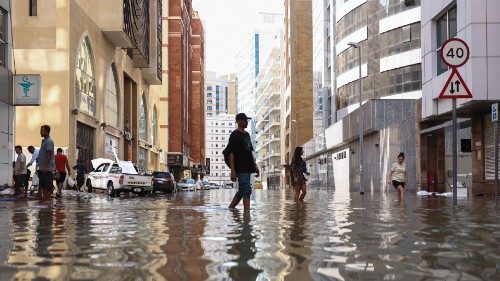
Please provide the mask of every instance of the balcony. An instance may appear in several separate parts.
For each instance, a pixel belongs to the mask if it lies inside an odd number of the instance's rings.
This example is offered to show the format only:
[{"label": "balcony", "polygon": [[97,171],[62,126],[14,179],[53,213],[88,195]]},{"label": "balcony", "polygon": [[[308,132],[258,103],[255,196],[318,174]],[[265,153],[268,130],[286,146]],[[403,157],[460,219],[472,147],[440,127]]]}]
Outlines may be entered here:
[{"label": "balcony", "polygon": [[156,17],[152,16],[150,20],[151,26],[156,26],[156,29],[151,29],[150,33],[152,38],[156,38],[156,44],[151,44],[150,50],[152,54],[156,54],[157,55],[150,58],[150,68],[145,68],[143,72],[145,80],[151,85],[162,85],[162,72],[163,68],[162,61],[162,47],[163,49],[162,40],[163,31],[162,20],[162,0],[150,0],[152,4],[151,5],[151,11]]},{"label": "balcony", "polygon": [[[103,34],[117,47],[127,49],[134,62],[136,68],[146,68],[150,67],[151,39],[150,28],[150,0],[113,0],[106,3],[106,9],[100,12],[100,23]],[[157,18],[154,18],[156,23]]]}]

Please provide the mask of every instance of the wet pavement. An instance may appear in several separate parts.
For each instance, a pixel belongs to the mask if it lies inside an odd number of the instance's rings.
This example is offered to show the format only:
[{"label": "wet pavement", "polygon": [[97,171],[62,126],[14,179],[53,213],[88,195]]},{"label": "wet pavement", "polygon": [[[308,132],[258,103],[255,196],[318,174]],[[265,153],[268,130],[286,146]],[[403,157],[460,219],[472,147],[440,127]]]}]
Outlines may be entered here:
[{"label": "wet pavement", "polygon": [[172,196],[158,195],[149,198],[125,197],[110,199],[102,194],[89,199],[73,193],[47,207],[33,200],[17,202],[0,198],[0,280],[288,280],[500,280],[500,219],[498,202],[487,198],[463,199],[454,210],[451,198],[432,198],[409,195],[405,204],[398,203],[394,192],[359,195],[322,190],[309,190],[305,203],[292,203],[289,190],[256,190],[252,196],[252,210],[247,213],[225,209],[235,190],[217,190],[180,193]]}]

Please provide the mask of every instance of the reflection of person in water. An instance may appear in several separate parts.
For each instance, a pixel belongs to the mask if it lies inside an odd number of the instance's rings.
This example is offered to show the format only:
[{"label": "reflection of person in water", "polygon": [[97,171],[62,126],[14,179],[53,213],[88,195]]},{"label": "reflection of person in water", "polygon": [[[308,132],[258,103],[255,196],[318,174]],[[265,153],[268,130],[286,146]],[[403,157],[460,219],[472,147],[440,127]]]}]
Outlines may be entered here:
[{"label": "reflection of person in water", "polygon": [[309,267],[310,260],[308,260],[308,256],[311,254],[310,245],[305,245],[305,241],[308,237],[306,233],[307,217],[307,204],[289,204],[287,210],[287,218],[289,218],[291,225],[289,232],[289,242],[287,243],[286,252],[295,262],[294,267],[290,275],[298,278],[295,280],[310,280]]},{"label": "reflection of person in water", "polygon": [[238,236],[234,238],[234,242],[228,252],[230,254],[239,256],[235,261],[238,265],[229,269],[229,277],[235,280],[255,280],[262,271],[254,268],[250,266],[249,261],[255,258],[255,236],[253,233],[253,227],[250,223],[250,213],[246,211],[242,213],[242,219],[240,210],[235,209],[231,211],[235,222],[241,225],[241,229],[237,231]]},{"label": "reflection of person in water", "polygon": [[47,205],[48,208],[43,208],[39,210],[38,215],[38,222],[35,231],[36,241],[36,245],[34,249],[37,256],[48,260],[52,258],[48,248],[52,245],[54,240],[53,225],[54,218],[52,205]]}]

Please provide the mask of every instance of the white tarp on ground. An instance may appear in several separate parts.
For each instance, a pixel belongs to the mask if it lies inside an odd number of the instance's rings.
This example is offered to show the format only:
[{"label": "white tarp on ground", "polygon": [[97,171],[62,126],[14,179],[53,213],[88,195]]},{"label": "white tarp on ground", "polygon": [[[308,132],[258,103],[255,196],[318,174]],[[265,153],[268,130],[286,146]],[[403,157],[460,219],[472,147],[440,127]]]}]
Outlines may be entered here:
[{"label": "white tarp on ground", "polygon": [[[418,194],[416,195],[425,196],[438,196],[449,197],[453,197],[453,193],[451,192],[440,193],[436,192],[420,191],[416,193]],[[457,197],[467,197],[467,189],[463,188],[459,188],[457,191]]]}]

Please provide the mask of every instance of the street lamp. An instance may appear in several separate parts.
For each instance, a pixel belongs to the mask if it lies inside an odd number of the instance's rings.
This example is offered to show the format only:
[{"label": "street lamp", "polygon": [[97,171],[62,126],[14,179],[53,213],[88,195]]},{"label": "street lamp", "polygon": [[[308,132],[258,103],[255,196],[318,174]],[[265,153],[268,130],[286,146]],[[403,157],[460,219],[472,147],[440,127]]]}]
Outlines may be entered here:
[{"label": "street lamp", "polygon": [[361,47],[359,43],[349,42],[348,45],[358,50],[358,59],[359,77],[358,81],[359,97],[359,121],[358,125],[359,131],[359,159],[360,181],[360,194],[363,195],[364,193],[364,186],[363,182],[364,178],[363,163],[363,123],[362,100],[362,81],[361,58]]}]

